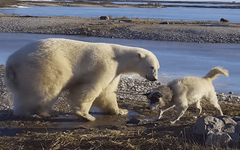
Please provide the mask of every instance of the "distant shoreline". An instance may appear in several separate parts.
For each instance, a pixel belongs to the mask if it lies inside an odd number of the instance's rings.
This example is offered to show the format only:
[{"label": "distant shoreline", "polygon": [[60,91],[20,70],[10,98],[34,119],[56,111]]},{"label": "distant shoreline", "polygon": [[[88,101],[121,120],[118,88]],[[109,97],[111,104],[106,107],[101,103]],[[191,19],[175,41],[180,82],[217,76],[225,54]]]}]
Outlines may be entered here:
[{"label": "distant shoreline", "polygon": [[[223,8],[236,9],[240,9],[240,3],[226,2],[202,2],[178,1],[137,1],[145,4],[117,4],[112,2],[122,2],[117,0],[115,1],[100,1],[102,2],[96,1],[89,1],[69,2],[54,2],[48,1],[44,2],[34,1],[17,1],[18,5],[29,6],[62,6],[77,7],[82,6],[80,7],[85,7],[89,6],[94,7],[92,6],[99,7],[129,7],[148,8],[157,8],[176,7],[186,7],[209,8]],[[175,3],[179,3],[184,4],[184,3],[189,4],[226,4],[226,6],[209,6],[189,5],[178,5]],[[162,3],[171,3],[169,4],[160,4]],[[126,1],[129,2],[137,2],[135,1]],[[229,5],[230,3],[231,5],[231,6]]]}]

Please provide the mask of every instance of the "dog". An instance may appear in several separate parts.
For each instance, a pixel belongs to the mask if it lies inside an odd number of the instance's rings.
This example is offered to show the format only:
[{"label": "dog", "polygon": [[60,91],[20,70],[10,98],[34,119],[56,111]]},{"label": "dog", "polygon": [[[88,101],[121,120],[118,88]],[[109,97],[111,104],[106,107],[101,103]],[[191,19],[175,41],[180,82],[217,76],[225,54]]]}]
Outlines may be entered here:
[{"label": "dog", "polygon": [[196,115],[198,116],[202,113],[202,108],[200,104],[201,100],[204,99],[208,101],[210,103],[218,110],[220,115],[221,115],[222,117],[223,113],[219,104],[218,105],[218,101],[214,87],[212,83],[212,82],[217,76],[221,74],[227,76],[229,75],[228,70],[224,69],[221,67],[214,67],[209,71],[205,77],[203,77],[187,76],[182,78],[176,79],[170,82],[164,87],[159,87],[159,90],[156,90],[147,95],[147,96],[149,103],[149,107],[152,111],[154,109],[159,108],[159,113],[158,120],[162,117],[163,113],[173,108],[177,109],[176,110],[176,116],[172,119],[171,123],[173,124],[181,118],[184,114],[190,105],[194,105],[195,103],[196,109]]}]

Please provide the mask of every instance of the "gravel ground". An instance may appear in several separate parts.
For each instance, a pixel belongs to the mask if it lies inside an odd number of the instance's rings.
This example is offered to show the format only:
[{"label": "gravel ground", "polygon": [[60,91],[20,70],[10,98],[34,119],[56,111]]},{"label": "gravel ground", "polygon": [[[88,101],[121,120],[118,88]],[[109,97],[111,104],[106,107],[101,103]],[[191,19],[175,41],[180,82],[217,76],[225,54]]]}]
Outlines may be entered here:
[{"label": "gravel ground", "polygon": [[151,20],[147,19],[143,20],[139,19],[131,19],[123,17],[121,18],[111,18],[111,16],[109,20],[101,20],[98,18],[90,18],[68,17],[44,17],[22,16],[16,16],[0,15],[0,32],[7,32],[30,33],[51,34],[74,35],[88,36],[101,37],[112,38],[135,39],[149,40],[170,41],[187,42],[210,43],[240,43],[240,23],[207,22],[185,22],[181,21],[176,22],[172,22],[157,20]]}]

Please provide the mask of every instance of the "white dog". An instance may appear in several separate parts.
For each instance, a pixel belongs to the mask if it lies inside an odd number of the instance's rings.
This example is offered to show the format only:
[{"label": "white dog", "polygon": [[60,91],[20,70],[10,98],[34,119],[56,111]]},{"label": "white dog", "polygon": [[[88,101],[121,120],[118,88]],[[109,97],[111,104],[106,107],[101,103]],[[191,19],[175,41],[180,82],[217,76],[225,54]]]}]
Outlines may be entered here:
[{"label": "white dog", "polygon": [[[152,93],[148,95],[150,109],[154,109],[158,107],[159,109],[159,115],[158,119],[160,119],[161,118],[163,113],[175,107],[176,109],[176,114],[175,118],[170,123],[174,123],[180,119],[184,114],[187,109],[188,109],[189,105],[195,104],[196,108],[196,115],[199,116],[202,110],[202,108],[200,104],[201,100],[204,99],[210,102],[214,107],[218,109],[220,115],[224,115],[219,104],[218,105],[218,101],[214,87],[212,83],[213,79],[215,79],[218,75],[222,74],[223,75],[228,76],[228,70],[226,70],[221,67],[215,67],[210,70],[206,76],[202,78],[200,77],[189,76],[178,79],[176,79],[172,81],[165,86],[165,88],[161,87],[159,88],[165,90],[156,90],[152,92]],[[171,90],[172,92],[168,91]]]}]

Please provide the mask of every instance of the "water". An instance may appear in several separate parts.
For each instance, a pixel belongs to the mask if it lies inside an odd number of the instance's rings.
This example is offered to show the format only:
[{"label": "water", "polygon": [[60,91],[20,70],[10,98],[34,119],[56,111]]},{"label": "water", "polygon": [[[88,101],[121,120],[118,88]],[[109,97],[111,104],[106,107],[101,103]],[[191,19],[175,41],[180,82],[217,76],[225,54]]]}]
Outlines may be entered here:
[{"label": "water", "polygon": [[145,48],[151,51],[156,55],[160,62],[161,67],[159,71],[159,80],[164,83],[166,83],[172,79],[181,77],[186,76],[198,76],[200,77],[205,76],[208,71],[213,67],[217,66],[221,66],[229,70],[230,77],[220,76],[213,82],[217,92],[222,92],[226,93],[231,91],[236,94],[240,94],[240,82],[239,78],[240,70],[239,71],[240,63],[240,44],[221,44],[195,43],[173,42],[146,41],[142,40],[111,39],[105,38],[73,36],[57,35],[35,34],[9,33],[0,33],[0,64],[4,64],[8,56],[15,51],[26,44],[32,41],[45,38],[55,37],[71,39],[86,41],[91,42],[100,42],[113,43],[131,46],[135,46]]},{"label": "water", "polygon": [[[240,4],[240,3],[197,3],[187,2],[181,3],[173,2],[175,3],[165,2],[160,2],[161,5],[171,5],[186,6],[215,6],[213,7],[218,6],[239,6]],[[148,2],[111,2],[114,4],[123,4],[138,5],[145,5],[149,4],[149,2],[151,3],[151,1],[150,1]],[[156,1],[152,2],[155,3],[155,2]]]},{"label": "water", "polygon": [[240,22],[239,13],[240,15],[240,9],[233,9],[211,8],[197,8],[179,7],[157,8],[128,8],[122,7],[124,8],[104,7],[66,7],[62,6],[60,7],[39,7],[17,8],[8,8],[0,9],[0,13],[9,14],[29,15],[32,16],[67,16],[90,17],[98,17],[103,16],[122,17],[134,18],[147,19],[145,18],[154,19],[159,19],[171,21],[181,21],[179,20],[188,21],[219,21],[222,17],[232,22]]}]

